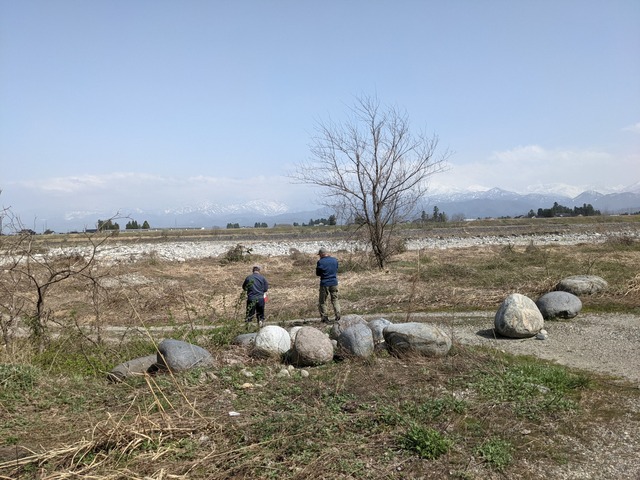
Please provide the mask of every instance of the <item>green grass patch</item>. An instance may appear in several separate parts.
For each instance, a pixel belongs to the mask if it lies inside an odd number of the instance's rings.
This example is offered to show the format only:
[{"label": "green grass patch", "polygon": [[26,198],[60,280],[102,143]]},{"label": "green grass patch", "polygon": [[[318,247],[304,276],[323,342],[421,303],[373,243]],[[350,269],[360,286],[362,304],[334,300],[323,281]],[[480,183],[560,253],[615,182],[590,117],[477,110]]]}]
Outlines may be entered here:
[{"label": "green grass patch", "polygon": [[417,453],[421,457],[430,460],[434,460],[447,453],[453,444],[453,441],[431,427],[426,427],[417,425],[413,425],[401,436],[400,443],[403,448],[409,451]]},{"label": "green grass patch", "polygon": [[492,468],[498,471],[504,471],[511,463],[513,459],[512,455],[513,447],[510,442],[499,438],[491,438],[475,448],[475,454],[478,456]]},{"label": "green grass patch", "polygon": [[477,373],[474,379],[469,385],[480,393],[488,401],[507,405],[517,415],[533,419],[543,415],[547,415],[576,410],[579,404],[579,391],[590,386],[590,378],[584,374],[574,373],[564,367],[550,364],[528,357],[516,357],[508,363],[498,363],[490,370],[483,370]]}]

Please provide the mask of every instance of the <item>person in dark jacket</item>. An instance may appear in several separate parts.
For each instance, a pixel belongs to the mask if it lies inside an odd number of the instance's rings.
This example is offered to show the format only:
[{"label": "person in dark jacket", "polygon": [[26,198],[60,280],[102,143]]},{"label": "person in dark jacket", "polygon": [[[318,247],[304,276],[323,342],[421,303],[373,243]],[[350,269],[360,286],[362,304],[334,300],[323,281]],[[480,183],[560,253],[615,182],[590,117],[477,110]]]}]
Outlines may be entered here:
[{"label": "person in dark jacket", "polygon": [[316,267],[316,275],[320,277],[319,298],[319,310],[322,323],[329,323],[327,301],[330,298],[335,315],[335,321],[340,320],[340,310],[337,273],[338,273],[338,261],[335,257],[330,256],[325,248],[320,248],[318,253],[319,257]]},{"label": "person in dark jacket", "polygon": [[251,322],[255,314],[257,319],[259,328],[263,326],[265,318],[265,297],[269,287],[267,279],[260,273],[261,268],[257,265],[253,267],[252,274],[246,277],[242,286],[243,291],[247,293],[246,315],[245,320],[247,323]]}]

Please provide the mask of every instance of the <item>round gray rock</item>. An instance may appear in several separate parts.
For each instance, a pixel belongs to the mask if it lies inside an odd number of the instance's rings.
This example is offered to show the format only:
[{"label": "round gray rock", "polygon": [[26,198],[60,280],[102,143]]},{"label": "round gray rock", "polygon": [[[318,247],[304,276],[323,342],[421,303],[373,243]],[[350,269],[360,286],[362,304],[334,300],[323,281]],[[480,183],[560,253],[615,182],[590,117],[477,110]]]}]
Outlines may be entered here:
[{"label": "round gray rock", "polygon": [[169,369],[175,372],[188,370],[195,367],[204,367],[213,365],[213,359],[210,353],[201,347],[183,341],[170,339],[164,339],[158,346],[157,363],[161,366]]},{"label": "round gray rock", "polygon": [[332,342],[326,334],[316,328],[308,326],[304,326],[299,328],[295,334],[295,339],[290,354],[290,360],[292,364],[301,367],[321,365],[332,361],[334,353]]},{"label": "round gray rock", "polygon": [[448,334],[438,327],[434,325],[415,322],[393,324],[386,327],[383,332],[384,338],[389,350],[393,353],[400,354],[414,352],[427,356],[433,356],[438,357],[447,355],[451,347],[451,338]]},{"label": "round gray rock", "polygon": [[544,326],[544,319],[535,302],[529,298],[523,295],[515,293],[508,296],[503,302],[496,313],[494,323],[497,333],[504,336],[514,338],[525,338],[535,336]]},{"label": "round gray rock", "polygon": [[577,296],[571,293],[563,291],[549,292],[541,296],[536,302],[537,306],[545,320],[558,318],[567,319],[577,316],[582,307],[582,302]]},{"label": "round gray rock", "polygon": [[357,323],[350,326],[343,331],[342,332],[337,339],[338,349],[342,355],[366,358],[372,355],[374,351],[374,343],[372,331],[366,323]]},{"label": "round gray rock", "polygon": [[593,275],[575,275],[563,279],[557,284],[555,289],[559,291],[565,291],[578,296],[583,295],[588,295],[602,292],[608,288],[608,283],[601,277]]},{"label": "round gray rock", "polygon": [[331,339],[337,340],[341,333],[352,325],[361,324],[367,325],[367,321],[361,316],[356,314],[350,314],[342,317],[339,321],[334,323],[331,328],[329,335]]}]

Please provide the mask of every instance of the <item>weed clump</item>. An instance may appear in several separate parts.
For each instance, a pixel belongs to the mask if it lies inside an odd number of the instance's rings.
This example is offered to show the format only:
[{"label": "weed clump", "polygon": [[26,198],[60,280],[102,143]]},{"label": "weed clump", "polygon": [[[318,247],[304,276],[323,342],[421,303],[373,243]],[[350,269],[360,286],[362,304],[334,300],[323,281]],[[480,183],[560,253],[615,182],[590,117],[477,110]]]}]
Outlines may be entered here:
[{"label": "weed clump", "polygon": [[447,438],[442,434],[433,428],[414,425],[401,437],[401,444],[404,449],[417,453],[421,457],[430,460],[435,460],[445,453],[447,453],[453,444],[453,441]]},{"label": "weed clump", "polygon": [[228,263],[240,262],[247,261],[251,259],[252,249],[245,246],[241,244],[237,244],[231,248],[225,253],[224,258],[225,262]]},{"label": "weed clump", "polygon": [[492,468],[498,471],[503,471],[512,461],[512,455],[513,447],[511,443],[505,440],[498,438],[492,438],[479,445],[475,450],[475,454],[483,460]]}]

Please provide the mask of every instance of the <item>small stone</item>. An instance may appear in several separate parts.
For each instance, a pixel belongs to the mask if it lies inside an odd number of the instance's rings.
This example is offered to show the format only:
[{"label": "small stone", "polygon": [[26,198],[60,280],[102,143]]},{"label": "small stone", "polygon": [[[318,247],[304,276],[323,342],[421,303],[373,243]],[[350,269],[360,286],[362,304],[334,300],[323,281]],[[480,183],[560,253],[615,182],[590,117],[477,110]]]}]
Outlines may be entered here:
[{"label": "small stone", "polygon": [[239,388],[246,389],[250,389],[254,387],[255,386],[251,383],[245,383]]},{"label": "small stone", "polygon": [[309,377],[309,372],[306,370],[301,370],[300,373],[301,376],[305,378],[308,377]]}]

